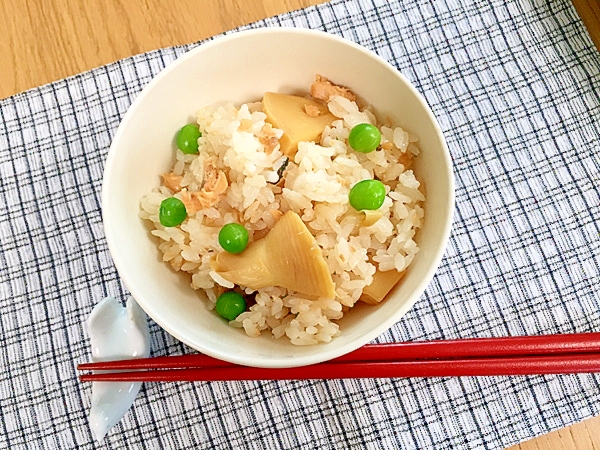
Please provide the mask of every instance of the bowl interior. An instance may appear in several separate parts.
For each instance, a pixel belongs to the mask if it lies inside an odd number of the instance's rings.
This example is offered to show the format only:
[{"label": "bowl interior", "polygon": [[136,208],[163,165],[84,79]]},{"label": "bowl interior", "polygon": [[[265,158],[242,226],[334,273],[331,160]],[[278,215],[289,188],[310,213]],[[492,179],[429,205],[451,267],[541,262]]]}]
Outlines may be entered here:
[{"label": "bowl interior", "polygon": [[[325,33],[296,29],[263,29],[233,34],[205,44],[189,52],[162,71],[139,95],[124,118],[116,134],[107,159],[102,196],[105,232],[115,264],[128,289],[148,315],[175,337],[201,352],[235,363],[265,367],[297,366],[324,361],[356,349],[373,339],[399,320],[422,294],[439,264],[448,238],[454,202],[453,181],[449,155],[439,128],[421,96],[393,67],[361,47]],[[342,333],[329,344],[305,347],[294,346],[284,339],[276,340],[266,334],[258,338],[247,337],[242,331],[233,329],[207,309],[197,293],[191,289],[187,278],[174,272],[163,262],[145,223],[138,216],[140,198],[159,184],[159,175],[167,171],[174,161],[173,146],[174,137],[181,124],[191,120],[196,110],[211,103],[229,101],[236,103],[259,100],[266,91],[292,93],[307,92],[317,73],[351,89],[374,106],[381,117],[390,117],[398,124],[419,137],[422,152],[415,163],[415,173],[426,185],[425,223],[418,237],[420,250],[403,281],[383,304],[376,306],[359,305],[339,321]]]}]

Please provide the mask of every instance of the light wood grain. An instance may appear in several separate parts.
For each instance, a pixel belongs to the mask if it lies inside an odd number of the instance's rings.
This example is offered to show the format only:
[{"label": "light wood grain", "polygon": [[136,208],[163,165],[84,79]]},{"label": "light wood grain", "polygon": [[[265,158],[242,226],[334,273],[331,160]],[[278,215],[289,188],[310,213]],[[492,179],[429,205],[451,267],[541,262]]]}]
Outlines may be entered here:
[{"label": "light wood grain", "polygon": [[591,38],[594,42],[598,50],[600,51],[600,0],[571,0],[581,18],[587,28]]},{"label": "light wood grain", "polygon": [[596,417],[553,432],[511,447],[506,450],[600,450],[600,417]]},{"label": "light wood grain", "polygon": [[321,3],[324,0],[176,0],[109,0],[105,1],[59,0],[0,0],[0,99],[4,97],[135,54],[162,47],[191,43],[263,18]]},{"label": "light wood grain", "polygon": [[[132,0],[106,0],[102,1],[64,0],[0,0],[0,99],[4,97],[129,56],[161,47],[191,43],[254,21],[281,13],[321,3],[325,0]],[[600,416],[513,447],[509,450],[600,450]],[[600,49],[600,5],[597,0],[573,0],[576,6],[597,45]]]}]

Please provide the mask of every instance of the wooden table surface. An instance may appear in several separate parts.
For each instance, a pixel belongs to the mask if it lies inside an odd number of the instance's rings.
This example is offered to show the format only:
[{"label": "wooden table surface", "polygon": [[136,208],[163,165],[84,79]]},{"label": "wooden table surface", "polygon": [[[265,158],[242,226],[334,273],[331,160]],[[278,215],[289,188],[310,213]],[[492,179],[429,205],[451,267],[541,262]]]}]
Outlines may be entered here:
[{"label": "wooden table surface", "polygon": [[[123,0],[90,1],[74,0],[0,0],[0,94],[1,98],[135,54],[163,47],[194,42],[247,23],[288,11],[321,3],[325,0],[194,0],[138,0],[134,2]],[[513,447],[509,450],[600,450],[600,416]],[[572,0],[596,44],[600,50],[600,2],[596,0]]]}]

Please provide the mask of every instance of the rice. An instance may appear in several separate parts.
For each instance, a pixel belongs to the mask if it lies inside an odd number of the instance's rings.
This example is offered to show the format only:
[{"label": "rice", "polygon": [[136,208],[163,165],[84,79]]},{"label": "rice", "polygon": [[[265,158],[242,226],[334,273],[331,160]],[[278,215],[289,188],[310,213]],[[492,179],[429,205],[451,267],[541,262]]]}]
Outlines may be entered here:
[{"label": "rice", "polygon": [[[340,331],[337,321],[359,300],[364,288],[372,282],[376,270],[406,270],[419,250],[414,238],[423,221],[424,214],[420,184],[409,165],[419,152],[416,137],[399,127],[378,123],[374,114],[367,108],[360,109],[356,102],[340,96],[333,96],[328,103],[329,110],[338,119],[325,129],[319,142],[301,142],[295,155],[283,172],[283,181],[278,172],[287,161],[278,144],[273,148],[265,143],[265,131],[277,141],[284,133],[268,125],[260,102],[235,106],[231,104],[212,105],[198,110],[196,117],[202,136],[199,140],[199,155],[187,155],[178,150],[170,175],[178,183],[176,188],[166,186],[168,181],[141,199],[140,217],[151,222],[163,260],[175,270],[190,273],[190,284],[193,289],[205,292],[209,308],[213,308],[218,297],[224,290],[233,288],[233,284],[211,269],[210,260],[220,249],[218,235],[221,226],[231,222],[243,223],[249,233],[251,242],[265,236],[282,214],[291,210],[301,217],[321,248],[334,282],[336,295],[334,299],[309,299],[278,286],[263,288],[256,291],[246,288],[245,293],[254,300],[249,309],[230,322],[231,326],[243,329],[248,336],[257,336],[267,331],[275,338],[287,338],[295,345],[309,345],[331,341]],[[166,228],[159,223],[158,211],[162,199],[173,196],[184,200],[189,193],[200,191],[212,172],[223,172],[227,179],[227,189],[207,206],[191,212],[181,226]],[[385,183],[387,195],[381,209],[382,217],[370,226],[360,226],[361,215],[348,204],[349,189],[360,180],[376,178]],[[365,122],[377,125],[382,133],[381,147],[371,153],[363,154],[352,150],[347,143],[348,134],[354,125]]]}]

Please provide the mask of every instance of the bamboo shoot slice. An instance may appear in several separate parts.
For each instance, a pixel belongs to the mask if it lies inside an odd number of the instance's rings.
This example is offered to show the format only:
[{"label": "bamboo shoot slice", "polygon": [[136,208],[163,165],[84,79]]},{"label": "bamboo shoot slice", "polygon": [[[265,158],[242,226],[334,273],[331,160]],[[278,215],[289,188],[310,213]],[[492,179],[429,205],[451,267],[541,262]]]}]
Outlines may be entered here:
[{"label": "bamboo shoot slice", "polygon": [[403,276],[406,271],[400,272],[395,270],[385,271],[378,271],[373,275],[373,282],[364,288],[360,300],[368,304],[375,305],[381,303],[392,289],[396,286]]},{"label": "bamboo shoot slice", "polygon": [[224,252],[218,253],[211,262],[211,268],[227,280],[235,284],[257,290],[269,286],[280,286],[314,298],[335,298],[335,286],[320,247],[298,214],[290,211],[283,215],[265,237],[250,244],[243,253],[235,254]]},{"label": "bamboo shoot slice", "polygon": [[[279,142],[282,153],[293,159],[297,151],[299,142],[308,141],[318,141],[326,126],[331,124],[336,118],[330,113],[325,105],[305,97],[268,92],[263,96],[263,110],[267,117],[266,121],[276,128],[282,129],[284,133]],[[311,114],[306,112],[311,110]]]}]

